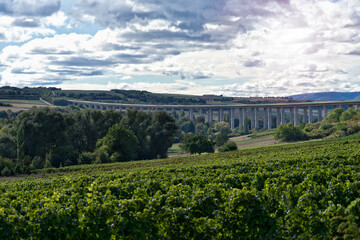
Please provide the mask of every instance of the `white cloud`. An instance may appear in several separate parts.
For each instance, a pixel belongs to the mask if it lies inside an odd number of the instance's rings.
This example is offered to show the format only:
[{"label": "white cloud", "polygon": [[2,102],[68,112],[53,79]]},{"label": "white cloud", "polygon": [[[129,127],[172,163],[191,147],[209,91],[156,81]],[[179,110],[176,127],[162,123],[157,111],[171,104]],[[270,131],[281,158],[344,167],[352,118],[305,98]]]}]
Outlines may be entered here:
[{"label": "white cloud", "polygon": [[[35,17],[33,8],[29,8],[28,13],[15,13],[14,6],[10,9],[8,1],[0,7],[0,12],[7,12],[7,16],[0,16],[0,41],[17,42],[32,40],[18,47],[6,47],[0,54],[0,62],[6,69],[1,74],[1,84],[23,85],[45,83],[70,85],[71,81],[99,76],[114,76],[123,82],[118,87],[122,88],[203,94],[200,92],[234,95],[283,95],[295,93],[333,90],[350,91],[358,90],[358,57],[360,53],[360,2],[353,0],[344,1],[316,0],[312,1],[298,0],[289,1],[283,0],[274,1],[256,0],[252,1],[224,0],[189,0],[178,2],[163,0],[156,1],[136,0],[119,1],[101,0],[79,0],[76,7],[67,13],[57,10],[57,1],[53,5],[52,12],[38,11]],[[70,24],[85,22],[89,24],[96,24],[104,28],[93,35],[76,33],[58,35],[53,29]],[[174,76],[188,82],[176,82],[165,84],[153,82],[133,83],[132,75],[159,75]],[[41,1],[39,6],[46,6],[50,1]]]},{"label": "white cloud", "polygon": [[48,26],[59,27],[65,26],[68,19],[68,17],[64,12],[60,11],[55,13],[50,16],[43,18],[43,22],[42,20],[44,26]]}]

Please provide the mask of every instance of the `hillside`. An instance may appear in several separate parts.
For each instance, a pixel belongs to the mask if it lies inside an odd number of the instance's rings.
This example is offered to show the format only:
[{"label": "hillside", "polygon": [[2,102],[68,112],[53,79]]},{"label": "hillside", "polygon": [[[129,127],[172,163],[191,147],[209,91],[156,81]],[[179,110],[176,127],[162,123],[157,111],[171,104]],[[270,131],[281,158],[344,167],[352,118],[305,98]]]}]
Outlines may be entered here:
[{"label": "hillside", "polygon": [[139,104],[177,105],[198,105],[215,104],[219,105],[224,104],[243,104],[266,103],[296,102],[297,100],[285,97],[228,97],[220,95],[206,95],[200,96],[192,95],[166,94],[154,93],[146,91],[114,89],[110,91],[82,90],[62,90],[58,88],[47,88],[43,87],[33,88],[19,88],[6,86],[4,87],[0,87],[0,100],[6,99],[27,100],[38,100],[41,98],[52,104],[60,106],[64,106],[68,104],[67,100],[72,99],[90,101],[116,103]]},{"label": "hillside", "polygon": [[297,100],[306,100],[331,101],[360,100],[360,92],[319,92],[317,93],[310,93],[294,95],[288,96],[290,97]]},{"label": "hillside", "polygon": [[[75,166],[41,171],[43,175],[35,175],[26,179],[0,182],[0,190],[2,197],[0,204],[0,238],[47,239],[211,239],[355,239],[359,236],[359,221],[360,200],[359,135],[323,141],[262,148],[173,159],[106,164]],[[53,171],[60,173],[44,174]]]}]

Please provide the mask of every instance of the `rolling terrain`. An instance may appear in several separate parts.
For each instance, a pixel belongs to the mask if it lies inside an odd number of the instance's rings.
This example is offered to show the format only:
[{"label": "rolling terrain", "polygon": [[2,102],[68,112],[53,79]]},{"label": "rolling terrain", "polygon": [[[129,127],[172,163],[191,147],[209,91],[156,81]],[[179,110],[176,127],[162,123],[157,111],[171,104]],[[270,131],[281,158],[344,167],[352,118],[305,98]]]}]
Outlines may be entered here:
[{"label": "rolling terrain", "polygon": [[359,134],[337,139],[273,146],[180,158],[120,163],[70,166],[62,168],[38,170],[36,174],[21,180],[4,181],[0,182],[0,190],[2,197],[0,203],[0,238],[30,238],[131,239],[289,239],[297,238],[322,239],[345,238],[354,239],[359,236],[358,214],[360,209],[360,171]]},{"label": "rolling terrain", "polygon": [[297,100],[305,100],[332,101],[336,101],[355,100],[360,100],[360,92],[320,92],[316,93],[311,93],[301,94],[289,96],[290,97]]}]

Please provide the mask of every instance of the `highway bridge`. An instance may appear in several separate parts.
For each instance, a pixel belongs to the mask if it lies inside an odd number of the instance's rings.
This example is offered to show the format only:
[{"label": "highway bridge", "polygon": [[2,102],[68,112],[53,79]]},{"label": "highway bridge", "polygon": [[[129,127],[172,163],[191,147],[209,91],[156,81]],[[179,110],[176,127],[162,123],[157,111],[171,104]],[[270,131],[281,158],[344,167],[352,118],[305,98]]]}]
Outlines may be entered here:
[{"label": "highway bridge", "polygon": [[356,108],[360,107],[360,101],[336,101],[318,102],[286,103],[264,104],[248,104],[226,105],[161,105],[139,104],[133,104],[111,103],[74,100],[69,100],[69,102],[75,105],[81,105],[87,108],[104,110],[111,109],[118,111],[125,111],[128,109],[136,109],[141,111],[152,112],[159,111],[176,112],[186,116],[191,120],[201,115],[205,116],[206,122],[223,121],[226,113],[230,122],[231,130],[238,126],[244,126],[245,115],[251,122],[251,129],[259,127],[261,122],[264,129],[276,128],[281,124],[285,124],[291,121],[295,126],[303,122],[308,123],[313,123],[323,120],[328,114],[332,110],[336,108]]}]

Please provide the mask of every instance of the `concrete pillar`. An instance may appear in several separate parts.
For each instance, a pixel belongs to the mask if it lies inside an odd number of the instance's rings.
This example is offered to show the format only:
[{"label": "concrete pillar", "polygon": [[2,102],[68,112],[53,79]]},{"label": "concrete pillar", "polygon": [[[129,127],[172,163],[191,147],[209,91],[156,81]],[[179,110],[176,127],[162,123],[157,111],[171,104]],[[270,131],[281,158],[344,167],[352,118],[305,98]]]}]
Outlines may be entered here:
[{"label": "concrete pillar", "polygon": [[280,107],[278,107],[276,108],[277,114],[276,125],[278,128],[281,123],[281,111]]},{"label": "concrete pillar", "polygon": [[255,126],[255,122],[256,112],[255,108],[251,108],[251,128],[252,130]]},{"label": "concrete pillar", "polygon": [[224,109],[222,108],[220,108],[219,111],[220,115],[219,113],[219,121],[223,121],[223,113]]},{"label": "concrete pillar", "polygon": [[322,121],[323,117],[322,116],[322,106],[318,106],[318,121]]},{"label": "concrete pillar", "polygon": [[188,110],[188,118],[191,120],[193,120],[193,110],[194,109],[190,108]]},{"label": "concrete pillar", "polygon": [[254,121],[254,126],[255,128],[258,127],[258,109],[259,108],[255,107],[255,118],[254,119],[255,123]]},{"label": "concrete pillar", "polygon": [[173,106],[171,109],[172,114],[173,113],[175,112],[175,108]]},{"label": "concrete pillar", "polygon": [[326,105],[324,105],[324,120],[328,115],[328,106]]},{"label": "concrete pillar", "polygon": [[239,111],[239,126],[244,126],[245,111],[245,108],[240,108]]},{"label": "concrete pillar", "polygon": [[182,116],[184,112],[184,108],[182,106],[180,109],[180,115]]},{"label": "concrete pillar", "polygon": [[294,124],[295,126],[294,119],[294,107],[290,107],[290,122]]},{"label": "concrete pillar", "polygon": [[311,106],[309,106],[309,121],[307,122],[312,123],[313,121],[313,107]]},{"label": "concrete pillar", "polygon": [[264,108],[264,112],[263,123],[263,127],[264,129],[268,129],[268,108]]},{"label": "concrete pillar", "polygon": [[280,124],[284,125],[285,123],[285,107],[281,107],[281,119]]},{"label": "concrete pillar", "polygon": [[213,112],[212,108],[208,108],[208,122],[213,122]]},{"label": "concrete pillar", "polygon": [[299,123],[298,108],[299,107],[294,107],[294,124],[296,127]]},{"label": "concrete pillar", "polygon": [[268,124],[268,129],[271,129],[272,127],[272,107],[269,107],[268,110],[268,122],[267,120]]},{"label": "concrete pillar", "polygon": [[307,123],[309,122],[308,118],[309,120],[308,113],[308,108],[309,107],[305,106],[303,108],[303,122]]},{"label": "concrete pillar", "polygon": [[201,116],[202,114],[202,108],[198,108],[198,116]]},{"label": "concrete pillar", "polygon": [[234,117],[235,113],[235,109],[234,108],[230,108],[229,114],[230,116],[229,115],[230,125],[231,129],[234,129],[235,121],[234,123],[235,118]]}]

